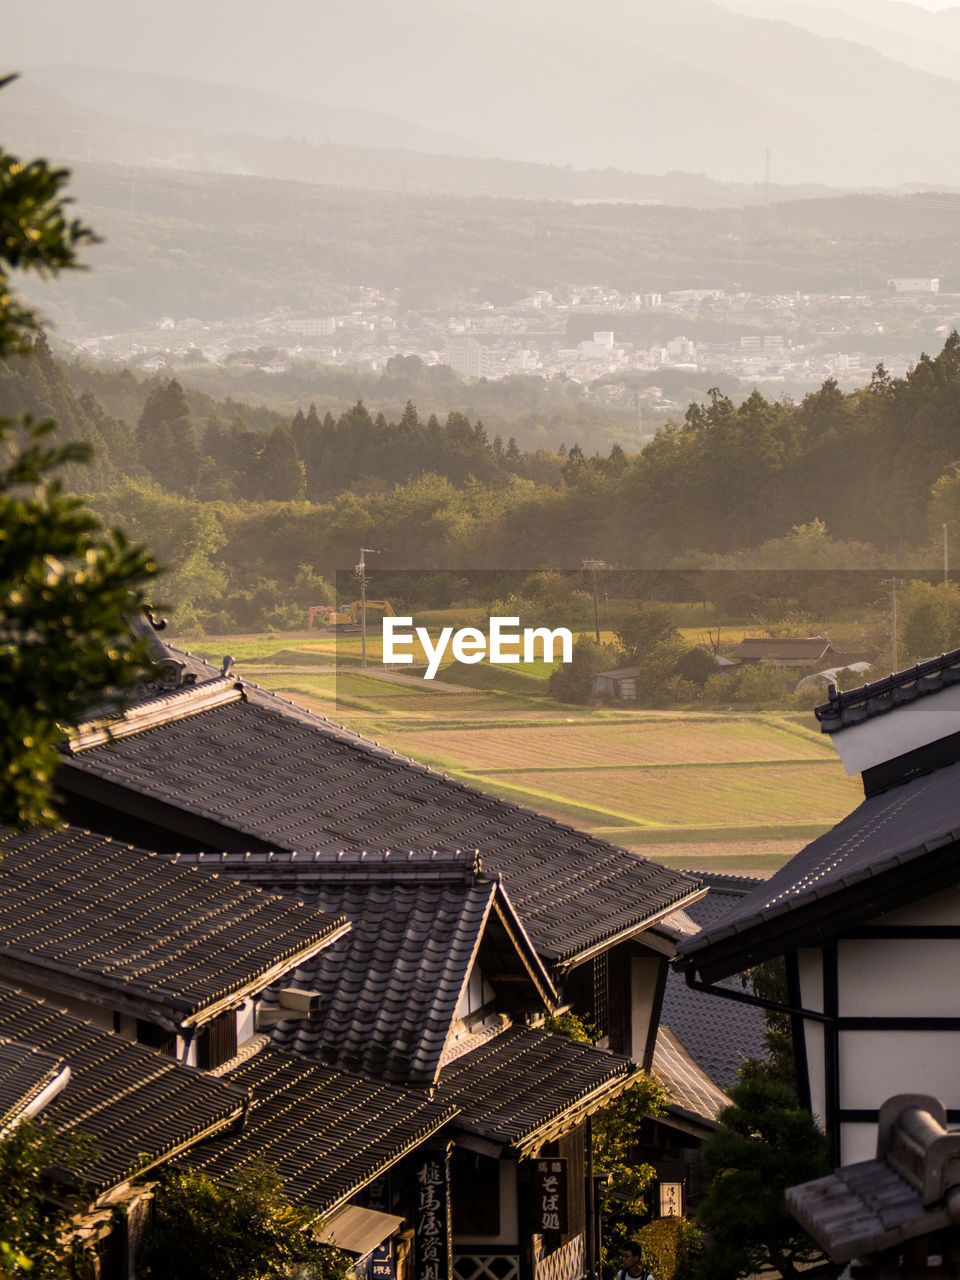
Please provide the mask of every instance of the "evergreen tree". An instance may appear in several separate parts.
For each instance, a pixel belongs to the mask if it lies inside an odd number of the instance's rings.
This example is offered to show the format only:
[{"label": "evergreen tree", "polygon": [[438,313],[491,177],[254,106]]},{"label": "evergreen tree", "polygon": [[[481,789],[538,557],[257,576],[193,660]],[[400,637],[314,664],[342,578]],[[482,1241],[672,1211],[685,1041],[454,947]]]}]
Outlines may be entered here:
[{"label": "evergreen tree", "polygon": [[282,426],[277,426],[264,443],[259,460],[259,495],[265,499],[279,501],[301,501],[304,497],[306,481],[304,465],[300,458],[291,432]]},{"label": "evergreen tree", "polygon": [[179,382],[174,379],[155,386],[149,395],[138,423],[137,436],[142,464],[151,476],[166,489],[185,495],[196,485],[201,458],[186,397]]},{"label": "evergreen tree", "polygon": [[[785,1189],[827,1174],[831,1169],[827,1139],[808,1112],[800,1107],[791,1089],[766,1074],[744,1079],[729,1091],[734,1104],[720,1111],[718,1131],[703,1145],[703,1161],[716,1170],[709,1195],[700,1208],[699,1221],[709,1230],[711,1242],[697,1271],[702,1280],[729,1280],[775,1267],[786,1280],[800,1280],[810,1263],[826,1263],[822,1252],[786,1210]],[[828,1267],[817,1275],[836,1275],[839,1270]]]}]

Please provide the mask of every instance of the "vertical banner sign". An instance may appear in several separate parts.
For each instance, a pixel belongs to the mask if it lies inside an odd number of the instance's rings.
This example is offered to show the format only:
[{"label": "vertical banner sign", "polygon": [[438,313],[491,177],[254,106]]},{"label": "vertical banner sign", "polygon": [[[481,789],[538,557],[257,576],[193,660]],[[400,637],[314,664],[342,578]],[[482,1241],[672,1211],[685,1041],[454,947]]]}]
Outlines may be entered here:
[{"label": "vertical banner sign", "polygon": [[543,1234],[555,1233],[564,1234],[567,1230],[567,1163],[565,1157],[536,1160],[534,1172],[534,1231]]},{"label": "vertical banner sign", "polygon": [[451,1242],[447,1165],[445,1153],[432,1153],[423,1158],[416,1169],[416,1215],[415,1220],[416,1274],[417,1280],[450,1280]]},{"label": "vertical banner sign", "polygon": [[682,1182],[660,1182],[660,1218],[682,1216]]}]

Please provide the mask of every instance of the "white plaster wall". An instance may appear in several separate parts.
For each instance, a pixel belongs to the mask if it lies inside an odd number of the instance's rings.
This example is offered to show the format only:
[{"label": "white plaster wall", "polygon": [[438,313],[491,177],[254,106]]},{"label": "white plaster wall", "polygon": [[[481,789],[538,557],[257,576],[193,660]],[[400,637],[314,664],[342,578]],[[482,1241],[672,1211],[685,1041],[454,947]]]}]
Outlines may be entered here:
[{"label": "white plaster wall", "polygon": [[960,685],[939,690],[936,697],[921,698],[915,702],[903,705],[892,715],[884,715],[844,729],[830,736],[848,774],[854,774],[960,731]]},{"label": "white plaster wall", "polygon": [[500,1223],[500,1233],[495,1236],[467,1236],[455,1235],[453,1246],[457,1249],[468,1246],[516,1245],[519,1240],[519,1230],[517,1214],[517,1166],[515,1162],[502,1159],[499,1163]]},{"label": "white plaster wall", "polygon": [[841,1125],[840,1148],[840,1164],[856,1163],[876,1158],[876,1146],[877,1126],[872,1124],[846,1123]]},{"label": "white plaster wall", "polygon": [[255,1035],[255,1000],[248,999],[236,1010],[237,1022],[237,1040],[238,1048]]},{"label": "white plaster wall", "polygon": [[939,1098],[949,1110],[960,1108],[960,1073],[957,1068],[960,1057],[960,1032],[941,1031],[841,1031],[839,1037],[840,1109],[878,1109],[890,1096],[900,1093],[929,1093]]},{"label": "white plaster wall", "polygon": [[960,939],[849,939],[838,942],[838,1012],[843,1017],[881,1016],[895,1017],[960,1016],[960,991],[956,976],[960,969]]},{"label": "white plaster wall", "polygon": [[803,1008],[819,1012],[823,1012],[822,987],[822,955],[819,949],[805,948],[798,951],[798,966],[800,985],[801,1004]]},{"label": "white plaster wall", "polygon": [[462,1019],[493,1000],[495,995],[493,988],[486,980],[478,963],[474,963],[467,980],[465,988],[456,1010],[455,1017]]},{"label": "white plaster wall", "polygon": [[[824,1024],[809,1020],[804,1020],[804,1038],[811,1096],[811,1111],[820,1124],[824,1125],[825,1103]],[[822,1011],[822,955],[819,949],[801,949],[798,953],[801,1007],[815,1011]]]}]

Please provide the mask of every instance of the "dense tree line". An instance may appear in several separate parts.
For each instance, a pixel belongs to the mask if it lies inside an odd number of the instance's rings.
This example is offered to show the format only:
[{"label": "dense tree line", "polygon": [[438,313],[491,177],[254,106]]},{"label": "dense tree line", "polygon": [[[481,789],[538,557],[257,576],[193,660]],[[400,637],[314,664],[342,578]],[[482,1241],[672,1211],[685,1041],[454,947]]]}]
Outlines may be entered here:
[{"label": "dense tree line", "polygon": [[137,415],[132,421],[107,412],[91,389],[78,393],[40,335],[32,357],[0,364],[0,412],[56,416],[68,437],[91,439],[99,453],[96,468],[68,478],[98,512],[128,526],[171,564],[170,599],[189,613],[258,626],[279,609],[286,621],[311,602],[319,581],[354,563],[360,543],[386,549],[381,568],[571,567],[588,557],[627,567],[846,568],[931,560],[946,524],[954,563],[960,548],[960,338],[953,333],[935,358],[926,356],[901,380],[878,368],[867,388],[844,394],[831,380],[799,402],[770,400],[756,391],[738,406],[716,389],[638,454],[613,444],[605,454],[585,452],[578,444],[524,452],[457,409],[423,419],[410,399],[396,415],[371,414],[361,401],[333,413],[311,407],[286,416],[236,401],[214,402],[162,377],[140,383],[125,370],[98,374],[112,407],[128,403]]}]

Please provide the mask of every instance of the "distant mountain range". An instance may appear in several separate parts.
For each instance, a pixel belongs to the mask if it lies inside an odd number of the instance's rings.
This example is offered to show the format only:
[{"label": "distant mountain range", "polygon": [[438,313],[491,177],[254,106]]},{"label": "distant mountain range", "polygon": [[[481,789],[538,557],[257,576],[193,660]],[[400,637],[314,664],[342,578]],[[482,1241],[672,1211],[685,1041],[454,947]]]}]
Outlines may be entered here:
[{"label": "distant mountain range", "polygon": [[821,36],[856,42],[871,48],[887,57],[916,68],[955,79],[960,79],[960,6],[934,11],[900,0],[832,0],[829,6],[813,0],[719,0],[725,7],[753,17],[782,20]]},{"label": "distant mountain range", "polygon": [[[681,171],[739,183],[818,183],[841,187],[960,184],[960,156],[948,139],[960,115],[960,80],[944,73],[960,48],[960,9],[934,14],[895,0],[843,0],[844,12],[827,14],[803,0],[610,0],[602,7],[571,0],[356,0],[347,5],[319,6],[312,0],[280,0],[268,9],[242,0],[166,0],[161,21],[117,0],[89,0],[81,7],[60,0],[37,0],[29,21],[8,40],[8,58],[67,58],[125,66],[127,73],[48,65],[27,77],[73,113],[73,148],[92,159],[105,158],[89,139],[120,115],[128,131],[137,127],[277,140],[286,144],[366,146],[477,158],[498,157],[595,170],[610,167],[644,175]],[[928,70],[905,63],[927,57]]]}]

